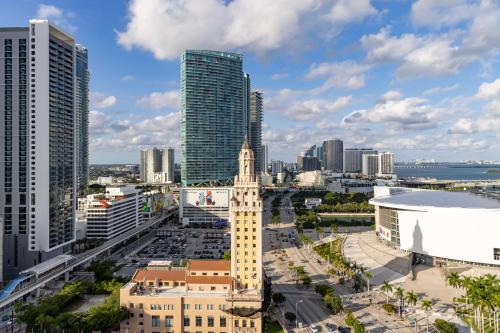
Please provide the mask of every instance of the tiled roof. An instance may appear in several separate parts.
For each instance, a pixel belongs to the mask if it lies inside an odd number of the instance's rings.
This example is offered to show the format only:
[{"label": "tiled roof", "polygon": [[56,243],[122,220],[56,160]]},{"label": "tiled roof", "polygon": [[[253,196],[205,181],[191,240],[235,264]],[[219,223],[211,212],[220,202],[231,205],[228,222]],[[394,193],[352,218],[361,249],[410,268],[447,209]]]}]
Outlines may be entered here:
[{"label": "tiled roof", "polygon": [[185,281],[189,284],[226,284],[230,285],[233,281],[232,277],[226,276],[187,276]]},{"label": "tiled roof", "polygon": [[189,271],[230,271],[231,269],[231,264],[229,260],[190,260],[188,267]]},{"label": "tiled roof", "polygon": [[140,269],[136,271],[136,272],[133,278],[134,282],[139,282],[144,280],[151,281],[156,280],[154,279],[159,279],[163,281],[186,281],[186,271],[178,271],[150,270]]}]

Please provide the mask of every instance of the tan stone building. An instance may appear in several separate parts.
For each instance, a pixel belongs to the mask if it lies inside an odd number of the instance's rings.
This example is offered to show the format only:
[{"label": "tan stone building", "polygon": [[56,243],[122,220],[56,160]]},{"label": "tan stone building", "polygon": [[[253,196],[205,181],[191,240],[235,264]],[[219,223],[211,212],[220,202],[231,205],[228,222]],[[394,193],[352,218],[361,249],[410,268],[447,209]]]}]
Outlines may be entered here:
[{"label": "tan stone building", "polygon": [[240,172],[235,178],[234,196],[231,200],[230,209],[231,233],[231,262],[223,260],[191,260],[186,267],[156,267],[137,270],[131,281],[120,290],[120,303],[130,310],[130,318],[121,323],[121,331],[132,333],[168,332],[177,333],[229,333],[238,332],[261,333],[262,327],[263,276],[262,267],[262,201],[259,194],[259,187],[254,170],[254,156],[246,139],[239,156]]}]

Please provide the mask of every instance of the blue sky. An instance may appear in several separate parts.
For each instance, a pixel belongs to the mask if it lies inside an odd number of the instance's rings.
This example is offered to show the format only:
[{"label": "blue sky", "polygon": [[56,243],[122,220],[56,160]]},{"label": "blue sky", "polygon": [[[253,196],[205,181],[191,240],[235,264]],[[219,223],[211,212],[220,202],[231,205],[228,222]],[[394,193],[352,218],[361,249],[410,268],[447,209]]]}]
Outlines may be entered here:
[{"label": "blue sky", "polygon": [[150,146],[170,145],[176,149],[178,159],[180,144],[179,119],[179,56],[185,48],[214,49],[244,53],[244,70],[250,74],[253,88],[263,91],[265,100],[264,143],[269,145],[271,158],[291,161],[310,145],[335,137],[344,139],[344,147],[372,147],[395,152],[399,161],[421,158],[455,161],[470,159],[500,160],[500,5],[499,1],[435,0],[404,1],[334,0],[200,0],[62,1],[0,0],[0,20],[3,26],[27,26],[29,18],[47,18],[74,35],[78,42],[89,48],[91,81],[91,104],[90,125],[91,163],[118,163],[137,162],[140,149]]}]

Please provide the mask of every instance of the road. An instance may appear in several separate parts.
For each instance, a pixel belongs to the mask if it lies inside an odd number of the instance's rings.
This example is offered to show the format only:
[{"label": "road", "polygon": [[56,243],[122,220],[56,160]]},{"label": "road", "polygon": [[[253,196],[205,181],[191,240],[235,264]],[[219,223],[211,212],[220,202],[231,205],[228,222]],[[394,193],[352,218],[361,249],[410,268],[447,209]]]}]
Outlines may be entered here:
[{"label": "road", "polygon": [[[315,325],[320,325],[323,332],[326,332],[326,323],[331,323],[343,325],[343,316],[332,315],[322,302],[321,296],[314,292],[314,287],[308,288],[295,284],[288,271],[288,262],[292,261],[298,266],[304,266],[305,270],[312,279],[312,285],[319,284],[327,284],[333,287],[337,295],[347,295],[353,293],[348,284],[344,285],[336,283],[327,272],[329,266],[311,250],[303,247],[298,248],[288,237],[288,233],[298,238],[294,225],[294,213],[290,203],[291,192],[283,198],[280,210],[280,225],[271,225],[271,205],[272,197],[264,202],[265,213],[262,220],[265,226],[263,239],[264,255],[264,265],[267,275],[272,278],[273,293],[280,292],[285,296],[286,300],[280,307],[276,314],[282,318],[281,322],[284,323],[284,312],[294,312],[297,305],[297,321],[303,323],[304,326]],[[345,302],[344,306],[353,310],[357,318],[366,325],[367,331],[374,332],[390,332],[413,333],[416,329],[409,327],[408,321],[400,321],[386,315],[378,308],[369,304],[369,300],[351,300]],[[289,323],[287,327],[288,331],[301,332],[310,331],[310,328],[295,329],[293,324]],[[420,323],[423,317],[418,319]],[[286,237],[281,237],[282,233]]]}]

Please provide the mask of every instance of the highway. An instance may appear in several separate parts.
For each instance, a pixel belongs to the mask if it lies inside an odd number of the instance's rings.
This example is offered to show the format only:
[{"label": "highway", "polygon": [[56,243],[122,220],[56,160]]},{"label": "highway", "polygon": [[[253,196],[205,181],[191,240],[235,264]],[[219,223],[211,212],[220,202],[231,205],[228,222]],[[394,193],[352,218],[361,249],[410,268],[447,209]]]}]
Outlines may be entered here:
[{"label": "highway", "polygon": [[99,255],[118,245],[123,242],[157,224],[174,216],[177,212],[176,207],[170,207],[169,211],[161,216],[145,223],[134,229],[130,230],[123,234],[105,242],[105,243],[97,247],[76,255],[74,259],[68,262],[66,266],[52,272],[50,274],[31,282],[24,284],[21,289],[14,292],[0,301],[0,308],[8,305],[28,294],[43,286],[49,282],[59,277],[64,273],[69,272],[77,267],[90,261]]}]

